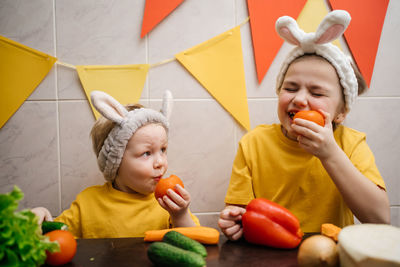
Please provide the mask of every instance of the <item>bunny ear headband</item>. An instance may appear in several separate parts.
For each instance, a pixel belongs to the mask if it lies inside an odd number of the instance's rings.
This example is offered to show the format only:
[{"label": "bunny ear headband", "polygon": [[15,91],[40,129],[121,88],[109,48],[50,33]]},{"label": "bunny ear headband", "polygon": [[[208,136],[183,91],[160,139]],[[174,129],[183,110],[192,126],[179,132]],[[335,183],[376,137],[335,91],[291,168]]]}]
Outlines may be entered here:
[{"label": "bunny ear headband", "polygon": [[341,10],[336,10],[329,13],[323,20],[315,33],[306,33],[298,27],[298,25],[293,18],[286,16],[280,17],[276,22],[276,30],[283,39],[291,44],[296,46],[289,54],[283,63],[277,78],[277,85],[276,89],[278,93],[282,84],[284,77],[289,66],[293,60],[305,54],[316,54],[326,59],[334,66],[339,77],[340,83],[344,89],[346,110],[349,111],[355,100],[358,94],[358,85],[356,77],[349,58],[336,46],[330,43],[332,41],[340,37],[346,29],[350,22],[351,18],[348,12]]},{"label": "bunny ear headband", "polygon": [[161,123],[168,133],[169,126],[168,121],[172,108],[172,95],[169,90],[165,92],[161,112],[146,108],[142,108],[129,111],[111,96],[101,91],[92,91],[91,96],[91,101],[94,107],[106,118],[116,123],[115,127],[110,132],[105,140],[97,159],[99,167],[103,174],[106,180],[112,182],[115,178],[127,144],[129,140],[136,131],[143,126],[150,123]]}]

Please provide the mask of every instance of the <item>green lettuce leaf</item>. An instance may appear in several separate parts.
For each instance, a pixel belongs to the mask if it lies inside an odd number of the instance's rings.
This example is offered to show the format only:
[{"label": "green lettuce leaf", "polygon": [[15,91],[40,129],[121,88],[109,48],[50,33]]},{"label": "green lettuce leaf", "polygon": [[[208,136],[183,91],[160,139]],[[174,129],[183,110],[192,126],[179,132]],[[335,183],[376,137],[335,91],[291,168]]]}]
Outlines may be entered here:
[{"label": "green lettuce leaf", "polygon": [[47,236],[42,235],[38,220],[35,214],[28,210],[17,211],[18,205],[23,198],[24,195],[20,189],[16,185],[12,192],[5,194],[0,194],[0,266],[40,266],[46,261],[46,251],[52,252],[59,251],[59,244],[56,242],[50,242]]}]

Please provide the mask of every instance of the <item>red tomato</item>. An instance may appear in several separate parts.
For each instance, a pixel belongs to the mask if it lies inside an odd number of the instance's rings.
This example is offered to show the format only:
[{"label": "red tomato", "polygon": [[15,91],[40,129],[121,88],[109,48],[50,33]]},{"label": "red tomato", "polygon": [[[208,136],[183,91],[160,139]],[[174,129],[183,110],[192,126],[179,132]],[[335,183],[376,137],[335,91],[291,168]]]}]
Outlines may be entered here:
[{"label": "red tomato", "polygon": [[50,241],[57,241],[60,246],[60,251],[52,253],[46,252],[47,256],[46,260],[46,264],[52,265],[53,266],[57,266],[65,264],[71,261],[76,253],[77,245],[76,241],[73,235],[69,231],[63,230],[55,230],[44,234],[49,237]]},{"label": "red tomato", "polygon": [[169,176],[171,177],[166,178],[162,178],[157,184],[155,190],[155,195],[156,199],[161,198],[165,195],[167,194],[167,190],[170,189],[171,189],[178,193],[174,188],[177,183],[183,187],[184,187],[183,183],[180,178],[174,175]]},{"label": "red tomato", "polygon": [[296,113],[293,119],[299,118],[307,120],[314,122],[319,125],[323,127],[325,124],[324,118],[322,114],[320,112],[312,110],[304,110]]}]

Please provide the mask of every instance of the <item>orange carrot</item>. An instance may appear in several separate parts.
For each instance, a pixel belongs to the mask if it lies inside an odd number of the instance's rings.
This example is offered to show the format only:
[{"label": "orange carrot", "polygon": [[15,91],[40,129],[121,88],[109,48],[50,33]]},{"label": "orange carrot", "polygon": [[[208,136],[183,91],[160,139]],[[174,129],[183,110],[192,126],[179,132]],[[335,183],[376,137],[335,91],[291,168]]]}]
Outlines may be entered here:
[{"label": "orange carrot", "polygon": [[331,238],[335,241],[337,242],[338,240],[338,236],[341,230],[341,228],[335,225],[328,223],[326,223],[321,225],[321,234]]},{"label": "orange carrot", "polygon": [[148,241],[150,242],[157,241],[161,241],[164,235],[168,232],[173,230],[178,232],[201,243],[206,244],[218,244],[220,234],[218,230],[210,227],[198,226],[193,227],[179,227],[167,229],[159,230],[154,230],[146,231],[145,234],[144,241]]}]

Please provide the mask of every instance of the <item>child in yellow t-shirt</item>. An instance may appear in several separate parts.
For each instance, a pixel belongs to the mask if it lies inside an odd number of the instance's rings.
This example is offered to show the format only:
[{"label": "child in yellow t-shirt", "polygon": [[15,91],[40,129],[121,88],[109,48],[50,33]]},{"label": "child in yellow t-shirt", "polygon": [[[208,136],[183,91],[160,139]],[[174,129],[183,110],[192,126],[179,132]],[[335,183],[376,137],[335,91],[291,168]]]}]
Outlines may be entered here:
[{"label": "child in yellow t-shirt", "polygon": [[[94,91],[91,96],[93,106],[103,115],[94,125],[91,132],[93,144],[99,167],[107,181],[104,185],[90,187],[82,191],[68,209],[63,212],[55,221],[66,223],[75,237],[82,238],[141,237],[148,230],[164,229],[172,226],[177,227],[186,227],[199,225],[198,219],[189,212],[190,196],[189,192],[179,185],[174,188],[179,194],[173,190],[169,189],[164,197],[156,200],[153,193],[158,182],[166,172],[168,167],[167,155],[168,139],[168,118],[171,112],[172,98],[168,91],[164,100],[162,112],[144,108],[140,105],[129,105],[125,108],[113,98],[104,92]],[[32,210],[39,217],[39,221],[52,220],[50,212],[41,206]]]},{"label": "child in yellow t-shirt", "polygon": [[[305,232],[318,232],[322,223],[332,223],[342,227],[353,223],[353,213],[361,222],[380,223],[390,223],[389,203],[384,182],[375,164],[374,157],[365,140],[365,134],[355,131],[340,124],[346,117],[357,95],[363,92],[366,87],[361,75],[353,68],[349,59],[335,46],[329,43],[340,36],[344,32],[350,21],[350,15],[345,11],[336,10],[327,15],[315,33],[305,33],[299,29],[295,20],[287,16],[279,18],[276,24],[277,32],[283,39],[296,46],[284,61],[277,79],[278,109],[279,124],[261,125],[245,135],[240,142],[225,200],[227,206],[220,214],[219,225],[223,233],[231,240],[238,240],[242,235],[241,218],[246,206],[252,199],[260,197],[269,199],[287,208],[299,218],[301,228]],[[303,119],[293,119],[295,114],[303,110],[317,110],[324,116],[325,126]]]}]

